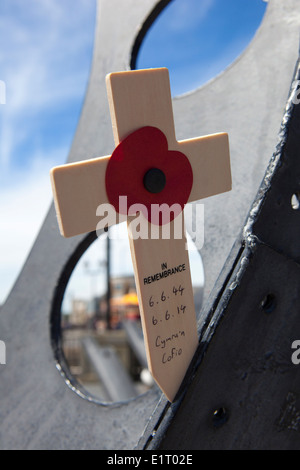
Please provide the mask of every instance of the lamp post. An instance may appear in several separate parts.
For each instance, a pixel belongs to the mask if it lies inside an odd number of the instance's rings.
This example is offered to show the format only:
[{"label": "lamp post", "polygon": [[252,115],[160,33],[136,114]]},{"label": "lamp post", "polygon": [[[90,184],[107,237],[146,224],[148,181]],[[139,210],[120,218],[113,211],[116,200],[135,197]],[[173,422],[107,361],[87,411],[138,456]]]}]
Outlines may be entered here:
[{"label": "lamp post", "polygon": [[110,273],[111,268],[110,257],[110,239],[108,231],[107,232],[105,249],[106,253],[106,259],[98,262],[98,269],[91,269],[89,266],[89,260],[84,263],[85,270],[88,275],[91,276],[92,283],[91,294],[92,299],[95,295],[95,285],[94,280],[101,270],[105,267],[106,273],[106,315],[107,329],[111,330],[111,317],[110,300],[111,296]]}]

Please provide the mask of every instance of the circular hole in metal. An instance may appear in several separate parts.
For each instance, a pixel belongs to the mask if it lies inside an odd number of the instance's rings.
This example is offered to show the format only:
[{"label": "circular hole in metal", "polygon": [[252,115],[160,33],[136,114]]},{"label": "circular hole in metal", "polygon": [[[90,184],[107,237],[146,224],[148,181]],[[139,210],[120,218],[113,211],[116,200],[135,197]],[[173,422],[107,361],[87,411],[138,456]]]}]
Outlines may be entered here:
[{"label": "circular hole in metal", "polygon": [[274,310],[276,306],[276,297],[272,294],[267,294],[263,299],[261,302],[261,306],[265,313],[272,313]]},{"label": "circular hole in metal", "polygon": [[[143,336],[126,223],[112,227],[98,238],[94,236],[88,236],[90,243],[83,243],[73,255],[61,277],[53,303],[51,318],[51,335],[57,366],[71,389],[84,398],[103,404],[126,402],[144,393],[155,385],[147,366]],[[192,240],[188,237],[189,254],[196,312],[201,310],[204,280],[202,260],[198,251],[194,248]]]},{"label": "circular hole in metal", "polygon": [[228,412],[225,407],[219,407],[221,408],[217,408],[213,413],[213,425],[216,427],[220,427],[225,424],[228,420],[229,417]]},{"label": "circular hole in metal", "polygon": [[221,73],[238,58],[247,47],[253,38],[265,14],[267,3],[262,0],[208,0],[161,0],[154,9],[142,27],[133,46],[131,64],[131,69],[139,69],[161,67],[168,67],[170,74],[172,96],[176,96],[198,88]]},{"label": "circular hole in metal", "polygon": [[299,210],[300,208],[300,193],[298,192],[297,192],[293,194],[291,198],[291,205],[293,210]]}]

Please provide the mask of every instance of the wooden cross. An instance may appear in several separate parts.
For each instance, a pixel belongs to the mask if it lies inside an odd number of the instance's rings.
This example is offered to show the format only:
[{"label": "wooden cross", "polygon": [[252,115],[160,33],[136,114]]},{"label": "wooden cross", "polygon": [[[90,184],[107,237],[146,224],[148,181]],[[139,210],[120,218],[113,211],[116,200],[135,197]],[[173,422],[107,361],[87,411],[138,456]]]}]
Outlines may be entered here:
[{"label": "wooden cross", "polygon": [[[99,204],[108,204],[127,218],[130,243],[149,370],[169,401],[173,401],[177,393],[198,345],[198,341],[193,293],[185,235],[177,236],[175,224],[184,227],[182,207],[186,203],[231,190],[231,178],[228,135],[223,133],[181,141],[176,141],[168,69],[162,68],[113,73],[107,76],[107,89],[116,148],[113,155],[60,166],[51,170],[51,178],[57,215],[61,234],[66,237],[94,231],[99,223]],[[160,215],[147,215],[147,210],[163,202],[180,204],[181,209],[165,223]],[[146,210],[136,208],[131,212],[122,211],[117,201],[119,196],[127,196],[129,202],[146,203]],[[148,230],[148,239],[140,238],[132,232],[137,229],[137,218]],[[169,239],[162,234],[166,227],[171,230]]]}]

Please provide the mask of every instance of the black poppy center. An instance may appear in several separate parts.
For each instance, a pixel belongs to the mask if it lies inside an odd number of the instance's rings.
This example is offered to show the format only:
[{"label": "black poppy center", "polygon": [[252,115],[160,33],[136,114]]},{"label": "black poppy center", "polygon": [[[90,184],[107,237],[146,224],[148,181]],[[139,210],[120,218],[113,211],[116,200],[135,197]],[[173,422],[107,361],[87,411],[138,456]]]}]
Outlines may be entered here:
[{"label": "black poppy center", "polygon": [[166,177],[163,171],[157,168],[152,168],[146,172],[144,176],[144,180],[143,181],[145,189],[151,193],[157,193],[161,192],[164,188],[166,183]]}]

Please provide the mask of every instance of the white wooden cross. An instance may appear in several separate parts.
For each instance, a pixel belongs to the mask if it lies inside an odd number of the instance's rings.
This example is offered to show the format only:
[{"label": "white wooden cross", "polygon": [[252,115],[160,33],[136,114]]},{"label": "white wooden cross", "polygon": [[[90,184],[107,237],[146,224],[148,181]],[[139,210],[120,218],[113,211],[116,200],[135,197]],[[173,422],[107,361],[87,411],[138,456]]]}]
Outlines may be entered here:
[{"label": "white wooden cross", "polygon": [[[119,196],[128,196],[129,201],[139,203],[149,202],[148,208],[166,201],[170,205],[172,201],[181,205],[227,191],[231,190],[231,178],[228,135],[223,133],[181,141],[176,141],[168,69],[162,68],[113,73],[107,76],[107,89],[116,148],[112,155],[56,167],[51,170],[51,179],[57,216],[61,234],[66,237],[94,231],[99,223],[99,204],[111,204],[116,212],[126,213],[116,203]],[[198,341],[193,294],[185,234],[177,238],[175,225],[179,222],[184,228],[183,212],[177,211],[175,218],[166,223],[147,216],[147,211],[127,213],[128,230],[149,369],[157,383],[170,401],[174,400],[198,345]],[[137,225],[137,218],[144,221],[149,233],[148,239],[138,238],[133,232]],[[169,240],[162,233],[166,226],[171,230]]]}]

